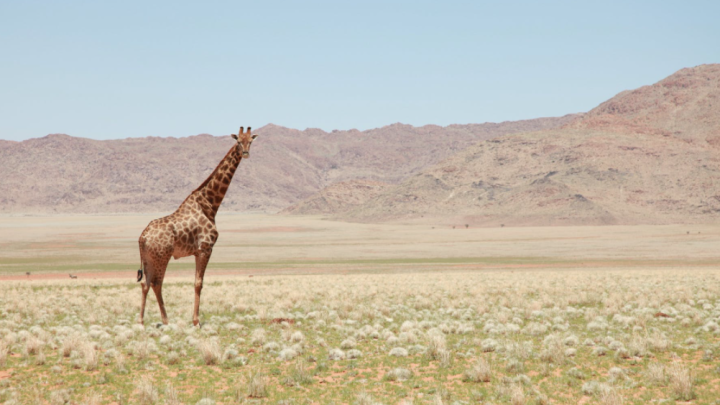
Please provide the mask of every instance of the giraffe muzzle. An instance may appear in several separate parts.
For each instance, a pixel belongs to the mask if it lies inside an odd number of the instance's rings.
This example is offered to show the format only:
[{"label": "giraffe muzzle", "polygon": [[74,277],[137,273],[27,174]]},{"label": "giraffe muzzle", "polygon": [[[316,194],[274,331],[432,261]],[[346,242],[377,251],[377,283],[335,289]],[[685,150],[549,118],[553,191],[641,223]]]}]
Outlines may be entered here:
[{"label": "giraffe muzzle", "polygon": [[249,158],[249,152],[245,151],[242,152],[242,157],[245,158]]}]

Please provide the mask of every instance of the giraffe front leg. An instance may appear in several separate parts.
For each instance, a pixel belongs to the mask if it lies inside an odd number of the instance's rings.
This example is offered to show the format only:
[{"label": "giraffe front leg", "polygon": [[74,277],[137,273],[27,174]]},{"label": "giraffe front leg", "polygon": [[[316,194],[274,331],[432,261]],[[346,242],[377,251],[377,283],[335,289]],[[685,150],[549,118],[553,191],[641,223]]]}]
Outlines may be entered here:
[{"label": "giraffe front leg", "polygon": [[193,323],[196,327],[199,323],[199,312],[200,298],[203,285],[204,274],[212,252],[212,246],[207,243],[202,243],[202,247],[196,257],[195,291],[195,299],[193,317]]}]

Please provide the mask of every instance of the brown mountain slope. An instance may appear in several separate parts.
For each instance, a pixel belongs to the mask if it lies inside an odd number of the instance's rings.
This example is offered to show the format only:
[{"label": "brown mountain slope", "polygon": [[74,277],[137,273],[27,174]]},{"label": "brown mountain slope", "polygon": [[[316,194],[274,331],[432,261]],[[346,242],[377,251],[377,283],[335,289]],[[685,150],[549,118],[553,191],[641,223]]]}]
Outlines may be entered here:
[{"label": "brown mountain slope", "polygon": [[413,176],[363,205],[340,216],[346,219],[364,221],[389,220],[416,220],[422,217],[446,217],[448,222],[493,225],[504,224],[527,225],[670,223],[717,221],[720,217],[720,156],[717,139],[720,134],[720,65],[704,65],[681,71],[653,85],[622,93],[593,110],[580,119],[560,129],[512,135],[476,144],[454,156]]},{"label": "brown mountain slope", "polygon": [[652,133],[667,136],[672,136],[693,142],[701,142],[709,138],[717,139],[720,126],[720,64],[711,64],[681,70],[661,81],[652,85],[621,93],[590,111],[584,118],[571,125],[580,128],[593,128],[626,132]]},{"label": "brown mountain slope", "polygon": [[351,180],[334,183],[309,197],[281,211],[280,214],[297,214],[310,215],[327,214],[331,213],[335,214],[348,211],[363,204],[379,195],[391,185],[386,183],[368,180]]},{"label": "brown mountain slope", "polygon": [[[15,213],[67,212],[74,213],[171,211],[212,172],[234,141],[228,136],[197,135],[185,138],[135,138],[107,141],[99,141],[62,135],[51,135],[21,142],[0,142],[0,212]],[[313,194],[331,183],[361,178],[391,183],[395,183],[479,141],[515,132],[557,127],[573,120],[575,115],[495,124],[452,125],[447,127],[429,126],[420,127],[398,124],[367,131],[334,131],[330,133],[315,129],[301,131],[270,125],[256,131],[262,136],[254,143],[250,160],[242,162],[224,202],[224,210],[248,210],[277,211]]]}]

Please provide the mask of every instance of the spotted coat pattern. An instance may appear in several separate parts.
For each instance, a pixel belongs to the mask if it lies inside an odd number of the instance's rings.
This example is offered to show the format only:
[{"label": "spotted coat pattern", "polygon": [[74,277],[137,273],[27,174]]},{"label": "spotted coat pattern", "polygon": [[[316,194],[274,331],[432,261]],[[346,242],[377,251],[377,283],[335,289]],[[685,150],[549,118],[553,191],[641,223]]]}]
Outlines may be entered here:
[{"label": "spotted coat pattern", "polygon": [[184,257],[195,256],[196,267],[195,282],[195,303],[192,323],[199,325],[199,304],[205,270],[218,236],[215,220],[216,213],[227,191],[234,174],[241,160],[249,157],[249,147],[256,135],[251,135],[251,127],[245,133],[241,127],[238,135],[232,135],[238,141],[229,151],[210,176],[194,191],[190,194],[173,214],[151,221],[139,237],[139,243],[142,271],[139,277],[145,276],[142,286],[142,295],[140,320],[143,324],[147,293],[152,287],[157,299],[163,323],[168,323],[162,295],[162,284],[170,258],[178,259]]}]

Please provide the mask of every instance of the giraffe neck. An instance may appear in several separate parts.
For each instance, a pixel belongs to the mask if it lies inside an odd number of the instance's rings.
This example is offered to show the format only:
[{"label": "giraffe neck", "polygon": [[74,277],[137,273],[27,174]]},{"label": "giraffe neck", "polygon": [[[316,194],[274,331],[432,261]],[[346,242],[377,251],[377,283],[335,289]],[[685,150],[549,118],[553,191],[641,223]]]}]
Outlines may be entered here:
[{"label": "giraffe neck", "polygon": [[231,148],[223,159],[216,168],[210,175],[194,192],[202,202],[203,198],[208,204],[203,204],[203,209],[210,218],[214,220],[217,211],[224,198],[234,174],[242,158],[237,154],[237,144]]}]

